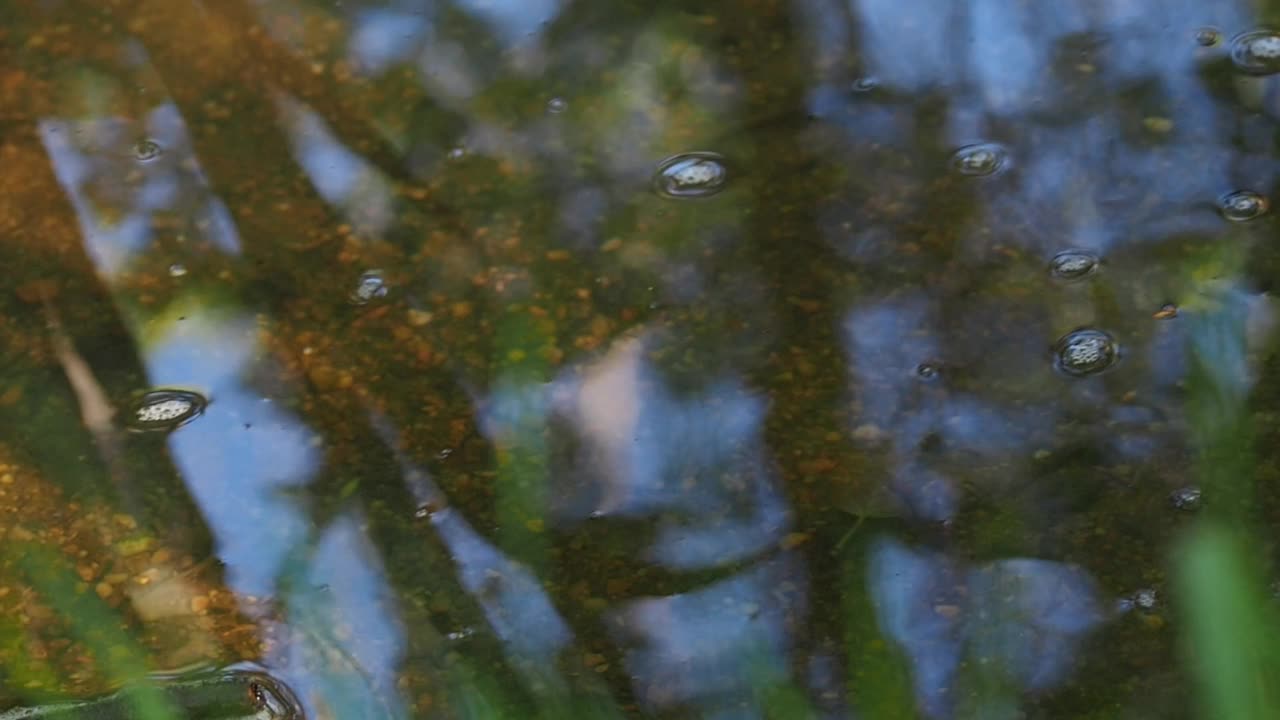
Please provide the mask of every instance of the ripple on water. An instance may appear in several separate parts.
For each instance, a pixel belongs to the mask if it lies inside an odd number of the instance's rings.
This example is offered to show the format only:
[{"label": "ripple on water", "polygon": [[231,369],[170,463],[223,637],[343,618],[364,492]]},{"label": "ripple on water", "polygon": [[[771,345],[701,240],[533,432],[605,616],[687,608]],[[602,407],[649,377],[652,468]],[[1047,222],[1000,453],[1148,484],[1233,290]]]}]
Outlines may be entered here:
[{"label": "ripple on water", "polygon": [[154,431],[170,431],[187,423],[202,414],[209,401],[197,392],[177,389],[158,389],[147,392],[134,401],[127,416],[126,425],[128,429],[139,432]]},{"label": "ripple on water", "polygon": [[1280,72],[1280,34],[1272,30],[1260,29],[1239,34],[1232,40],[1231,51],[1231,59],[1237,68],[1247,73],[1263,75]]},{"label": "ripple on water", "polygon": [[972,176],[988,176],[1005,169],[1008,163],[1008,153],[1004,147],[995,143],[979,143],[964,146],[960,148],[952,155],[951,162],[952,169],[961,175]]},{"label": "ripple on water", "polygon": [[1099,263],[1099,257],[1092,253],[1084,250],[1069,249],[1058,253],[1051,259],[1049,267],[1050,273],[1056,279],[1067,281],[1073,281],[1083,279],[1096,271]]},{"label": "ripple on water", "polygon": [[1120,354],[1118,346],[1112,337],[1103,331],[1089,328],[1080,328],[1060,338],[1054,346],[1055,364],[1060,371],[1073,376],[1081,377],[1095,374],[1103,371],[1115,364]]},{"label": "ripple on water", "polygon": [[1222,196],[1219,201],[1219,209],[1225,219],[1235,222],[1245,222],[1256,218],[1266,213],[1270,207],[1267,199],[1258,193],[1247,190],[1240,190]]},{"label": "ripple on water", "polygon": [[659,166],[653,178],[653,185],[656,192],[663,197],[679,199],[706,197],[720,192],[727,183],[729,174],[724,157],[717,153],[704,151],[696,151],[679,154],[665,159]]}]

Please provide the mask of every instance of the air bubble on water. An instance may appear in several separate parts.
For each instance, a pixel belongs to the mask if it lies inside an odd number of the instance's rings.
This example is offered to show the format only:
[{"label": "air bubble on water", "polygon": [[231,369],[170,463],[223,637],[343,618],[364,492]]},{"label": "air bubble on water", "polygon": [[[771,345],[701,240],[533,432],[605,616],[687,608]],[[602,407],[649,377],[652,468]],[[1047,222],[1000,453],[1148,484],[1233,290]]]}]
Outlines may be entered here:
[{"label": "air bubble on water", "polygon": [[653,178],[653,187],[658,194],[664,197],[676,199],[707,197],[720,192],[726,185],[728,178],[728,171],[724,157],[714,152],[697,151],[684,153],[667,158],[660,164]]},{"label": "air bubble on water", "polygon": [[1196,30],[1194,34],[1194,38],[1197,44],[1204,47],[1211,47],[1217,45],[1221,40],[1221,34],[1216,28],[1210,27],[1203,27]]},{"label": "air bubble on water", "polygon": [[1225,195],[1220,198],[1219,207],[1221,213],[1225,219],[1236,222],[1245,222],[1256,218],[1266,213],[1269,208],[1269,204],[1266,198],[1255,192],[1247,190],[1240,190]]},{"label": "air bubble on water", "polygon": [[558,114],[564,112],[568,107],[568,103],[563,98],[556,97],[549,100],[547,104],[547,109],[549,113]]},{"label": "air bubble on water", "polygon": [[1263,75],[1280,72],[1280,34],[1272,30],[1259,29],[1240,34],[1233,39],[1231,49],[1231,59],[1237,68],[1247,73]]},{"label": "air bubble on water", "polygon": [[1051,276],[1061,280],[1070,281],[1082,279],[1092,274],[1097,268],[1099,264],[1099,258],[1091,252],[1073,249],[1059,252],[1051,259],[1049,267]]},{"label": "air bubble on water", "polygon": [[358,280],[356,286],[352,289],[349,298],[352,303],[359,305],[363,305],[387,295],[388,289],[381,270],[370,270],[363,273]]},{"label": "air bubble on water", "polygon": [[1142,588],[1133,593],[1131,597],[1133,604],[1137,609],[1145,611],[1151,611],[1157,608],[1159,604],[1159,596],[1155,589],[1151,588]]},{"label": "air bubble on water", "polygon": [[860,93],[864,93],[872,91],[879,87],[880,81],[875,76],[864,76],[854,80],[850,87],[853,92]]},{"label": "air bubble on water", "polygon": [[148,162],[157,159],[163,152],[163,147],[157,142],[151,139],[143,139],[134,143],[132,150],[135,159],[141,162]]},{"label": "air bubble on water", "polygon": [[187,274],[187,269],[181,264],[175,263],[170,265],[168,272],[171,277],[180,277]]},{"label": "air bubble on water", "polygon": [[987,176],[999,172],[1007,166],[1007,151],[1000,145],[993,143],[980,143],[965,146],[958,149],[951,158],[951,167],[960,174],[968,176]]},{"label": "air bubble on water", "polygon": [[1126,613],[1136,610],[1146,613],[1151,613],[1159,607],[1160,599],[1157,591],[1153,588],[1142,588],[1126,596],[1120,597],[1116,602],[1115,609],[1117,613]]},{"label": "air bubble on water", "polygon": [[1113,338],[1103,331],[1087,328],[1081,328],[1065,335],[1054,345],[1055,364],[1060,371],[1075,376],[1087,376],[1102,372],[1114,364],[1119,357],[1119,349]]},{"label": "air bubble on water", "polygon": [[918,377],[925,380],[931,380],[937,377],[940,373],[941,369],[937,364],[930,362],[925,362],[917,365],[915,372]]},{"label": "air bubble on water", "polygon": [[445,637],[450,641],[456,642],[464,640],[475,634],[475,630],[473,628],[465,627],[458,630],[446,633]]},{"label": "air bubble on water", "polygon": [[1174,508],[1180,510],[1189,512],[1198,510],[1202,502],[1202,494],[1200,489],[1195,487],[1184,487],[1173,491],[1170,495],[1170,501]]},{"label": "air bubble on water", "polygon": [[204,396],[190,391],[174,389],[159,389],[144,393],[132,405],[125,420],[127,428],[134,431],[169,431],[188,423],[203,412],[208,402]]}]

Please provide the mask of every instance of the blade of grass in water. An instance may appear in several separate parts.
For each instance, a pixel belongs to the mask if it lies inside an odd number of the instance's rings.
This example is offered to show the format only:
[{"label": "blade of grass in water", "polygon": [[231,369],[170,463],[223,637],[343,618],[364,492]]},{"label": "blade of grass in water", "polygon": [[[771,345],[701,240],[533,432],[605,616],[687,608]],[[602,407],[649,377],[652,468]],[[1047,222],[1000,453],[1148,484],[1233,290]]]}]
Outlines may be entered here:
[{"label": "blade of grass in water", "polygon": [[1246,306],[1243,295],[1229,290],[1202,301],[1187,326],[1193,368],[1188,383],[1188,414],[1198,451],[1197,473],[1206,497],[1206,512],[1184,543],[1176,560],[1178,590],[1185,609],[1187,626],[1184,637],[1189,665],[1198,685],[1201,716],[1215,720],[1257,720],[1280,717],[1280,704],[1270,681],[1278,670],[1276,638],[1280,625],[1262,587],[1263,574],[1255,553],[1259,545],[1251,522],[1253,465],[1245,351]]},{"label": "blade of grass in water", "polygon": [[891,720],[915,718],[915,703],[908,663],[899,650],[882,632],[877,622],[875,603],[868,589],[867,555],[869,551],[869,543],[874,536],[869,532],[858,533],[856,527],[846,539],[842,554],[844,586],[845,645],[848,655],[848,688],[853,701],[863,717]]},{"label": "blade of grass in water", "polygon": [[1258,585],[1256,568],[1247,558],[1252,544],[1243,536],[1215,522],[1206,522],[1194,531],[1184,548],[1180,561],[1179,589],[1186,604],[1191,666],[1199,684],[1202,717],[1218,720],[1261,720],[1280,717],[1280,707],[1272,681],[1277,667],[1275,642],[1277,626],[1274,615]]},{"label": "blade of grass in water", "polygon": [[77,578],[61,556],[33,542],[7,545],[4,551],[13,553],[31,585],[54,609],[67,624],[73,636],[91,650],[103,670],[112,682],[120,685],[138,683],[138,689],[127,694],[127,701],[132,711],[131,717],[141,720],[171,720],[177,716],[172,706],[158,689],[146,684],[147,670],[144,653],[119,626],[119,617],[92,592],[77,592]]}]

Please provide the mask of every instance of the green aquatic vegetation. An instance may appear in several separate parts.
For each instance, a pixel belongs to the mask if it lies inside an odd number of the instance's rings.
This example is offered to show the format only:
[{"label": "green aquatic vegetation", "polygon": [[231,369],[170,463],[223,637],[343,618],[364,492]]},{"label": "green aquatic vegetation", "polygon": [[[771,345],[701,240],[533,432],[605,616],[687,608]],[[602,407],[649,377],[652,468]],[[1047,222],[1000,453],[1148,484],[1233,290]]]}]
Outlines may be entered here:
[{"label": "green aquatic vegetation", "polygon": [[536,567],[545,564],[546,542],[541,538],[547,506],[548,456],[544,399],[539,397],[550,378],[551,369],[545,358],[547,349],[554,346],[554,339],[540,323],[517,308],[507,308],[499,323],[495,341],[498,402],[512,402],[521,405],[514,415],[500,419],[502,429],[497,440],[497,507],[504,547]]},{"label": "green aquatic vegetation", "polygon": [[[4,547],[4,551],[18,558],[19,565],[34,589],[47,599],[54,609],[67,623],[71,634],[91,650],[112,681],[121,685],[135,685],[134,689],[115,698],[110,705],[120,712],[127,708],[140,720],[166,720],[173,717],[172,708],[163,694],[146,684],[139,684],[147,675],[145,653],[119,625],[118,616],[95,595],[76,591],[76,576],[60,556],[39,545],[27,543],[13,543]],[[50,713],[62,712],[63,714],[37,715],[32,708],[9,711],[28,714],[5,715],[3,720],[16,720],[20,718],[73,717],[71,706],[47,706]],[[100,716],[105,718],[118,717],[109,714]]]},{"label": "green aquatic vegetation", "polygon": [[909,661],[879,627],[874,599],[866,581],[869,543],[875,533],[858,533],[854,530],[848,535],[844,550],[840,553],[844,586],[842,612],[845,619],[844,641],[848,668],[846,684],[854,704],[865,718],[886,718],[912,717],[915,707]]},{"label": "green aquatic vegetation", "polygon": [[1250,557],[1251,538],[1220,523],[1210,521],[1197,528],[1187,540],[1178,561],[1179,586],[1186,609],[1188,627],[1185,638],[1188,663],[1198,683],[1202,717],[1223,720],[1258,720],[1277,717],[1280,712],[1280,698],[1271,680],[1280,668],[1280,649],[1274,641],[1280,628],[1273,605],[1262,590],[1258,569]]},{"label": "green aquatic vegetation", "polygon": [[1198,472],[1206,498],[1206,514],[1189,534],[1174,562],[1187,626],[1183,637],[1187,663],[1198,684],[1201,716],[1225,720],[1253,720],[1280,715],[1280,697],[1270,680],[1280,668],[1280,645],[1276,641],[1280,618],[1264,590],[1263,571],[1255,550],[1261,544],[1251,516],[1254,493],[1253,421],[1245,378],[1247,309],[1243,296],[1227,291],[1201,297],[1189,334],[1193,365],[1188,391],[1188,414],[1199,455]]}]

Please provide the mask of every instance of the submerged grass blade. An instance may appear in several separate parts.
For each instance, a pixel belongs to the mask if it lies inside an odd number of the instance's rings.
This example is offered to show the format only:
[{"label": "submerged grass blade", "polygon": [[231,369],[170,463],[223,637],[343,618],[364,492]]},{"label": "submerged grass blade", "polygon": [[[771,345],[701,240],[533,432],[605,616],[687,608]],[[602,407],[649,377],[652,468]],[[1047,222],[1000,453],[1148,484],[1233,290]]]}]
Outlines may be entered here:
[{"label": "submerged grass blade", "polygon": [[1201,696],[1201,716],[1218,720],[1258,720],[1280,717],[1280,699],[1273,681],[1280,666],[1276,661],[1277,624],[1274,612],[1257,582],[1257,568],[1247,560],[1251,544],[1246,537],[1218,523],[1207,522],[1195,530],[1187,541],[1179,559],[1179,590],[1186,605],[1188,654]]},{"label": "submerged grass blade", "polygon": [[1185,615],[1184,651],[1198,690],[1201,716],[1218,720],[1257,720],[1280,717],[1280,701],[1273,680],[1280,669],[1276,609],[1266,596],[1254,523],[1254,488],[1253,425],[1250,410],[1246,346],[1247,308],[1245,296],[1237,290],[1225,289],[1202,298],[1189,322],[1188,342],[1192,364],[1188,384],[1187,412],[1198,455],[1197,476],[1207,498],[1205,515],[1187,537],[1174,560],[1177,588]]},{"label": "submerged grass blade", "polygon": [[893,641],[882,632],[878,624],[875,603],[868,589],[867,561],[871,532],[859,533],[855,530],[844,541],[842,555],[844,586],[842,594],[848,671],[847,685],[852,701],[863,717],[891,720],[915,718],[916,714],[910,667],[907,660]]},{"label": "submerged grass blade", "polygon": [[116,684],[136,684],[136,689],[127,694],[127,700],[137,720],[173,720],[177,716],[164,694],[157,688],[147,683],[147,666],[145,653],[119,625],[119,616],[93,593],[78,591],[76,575],[62,557],[42,546],[32,543],[6,545],[5,551],[13,554],[32,587],[49,603],[67,624],[73,636],[91,650],[106,675]]}]

